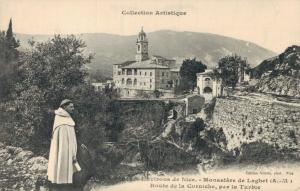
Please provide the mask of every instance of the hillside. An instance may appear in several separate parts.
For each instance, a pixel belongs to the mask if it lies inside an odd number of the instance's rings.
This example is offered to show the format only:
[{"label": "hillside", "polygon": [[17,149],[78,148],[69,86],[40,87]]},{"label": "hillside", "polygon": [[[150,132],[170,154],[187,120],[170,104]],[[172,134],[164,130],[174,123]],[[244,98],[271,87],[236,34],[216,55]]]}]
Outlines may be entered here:
[{"label": "hillside", "polygon": [[257,78],[259,79],[258,86],[259,90],[266,93],[271,93],[279,95],[284,95],[289,96],[300,97],[300,46],[293,45],[295,46],[288,47],[284,52],[277,56],[264,61],[259,65],[253,69],[252,73],[253,77]]},{"label": "hillside", "polygon": [[[251,66],[256,66],[263,60],[270,57],[275,56],[275,53],[259,46],[253,43],[236,39],[218,35],[205,33],[187,32],[178,32],[167,30],[163,30],[150,33],[146,33],[149,40],[149,55],[160,55],[169,58],[176,58],[179,65],[183,59],[187,57],[196,57],[201,60],[210,67],[214,66],[220,58],[232,53],[237,53],[237,54],[247,58]],[[112,75],[112,64],[118,63],[129,60],[134,60],[135,54],[135,49],[136,35],[126,36],[98,33],[93,34],[82,34],[78,36],[86,42],[88,52],[95,53],[95,58],[89,67],[94,70],[101,70],[101,73],[108,75]],[[17,34],[16,36],[20,41],[23,48],[29,47],[27,41],[32,38],[37,41],[43,41],[50,38],[52,36],[42,35],[33,35]]]}]

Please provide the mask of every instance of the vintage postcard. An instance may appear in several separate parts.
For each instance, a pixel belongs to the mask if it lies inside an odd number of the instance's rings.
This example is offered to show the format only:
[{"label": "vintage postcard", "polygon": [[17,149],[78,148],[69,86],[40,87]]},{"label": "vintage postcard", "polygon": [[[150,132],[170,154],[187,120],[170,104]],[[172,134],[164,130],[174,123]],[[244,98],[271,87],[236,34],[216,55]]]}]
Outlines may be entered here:
[{"label": "vintage postcard", "polygon": [[0,0],[0,190],[38,191],[67,190],[98,191],[192,191],[196,190],[211,191],[300,191],[300,0],[184,0],[25,0]]}]

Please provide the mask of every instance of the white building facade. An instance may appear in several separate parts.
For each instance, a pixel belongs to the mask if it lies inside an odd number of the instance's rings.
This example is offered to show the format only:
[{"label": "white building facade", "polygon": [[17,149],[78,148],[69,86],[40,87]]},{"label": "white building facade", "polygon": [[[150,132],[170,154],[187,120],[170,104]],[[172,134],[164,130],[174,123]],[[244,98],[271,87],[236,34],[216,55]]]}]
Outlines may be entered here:
[{"label": "white building facade", "polygon": [[206,70],[206,71],[201,73],[197,73],[197,93],[205,98],[205,101],[208,101],[215,97],[217,97],[222,96],[222,92],[223,93],[221,80],[217,79],[214,79],[211,77],[213,72],[212,70]]},{"label": "white building facade", "polygon": [[136,52],[135,61],[127,61],[123,63],[113,65],[113,80],[115,85],[119,92],[121,97],[137,97],[141,94],[146,93],[150,94],[157,90],[163,93],[172,93],[174,89],[179,83],[179,70],[175,66],[175,60],[171,59],[167,59],[161,56],[153,56],[149,59],[148,50],[148,40],[145,33],[142,29],[138,36],[136,44]]}]

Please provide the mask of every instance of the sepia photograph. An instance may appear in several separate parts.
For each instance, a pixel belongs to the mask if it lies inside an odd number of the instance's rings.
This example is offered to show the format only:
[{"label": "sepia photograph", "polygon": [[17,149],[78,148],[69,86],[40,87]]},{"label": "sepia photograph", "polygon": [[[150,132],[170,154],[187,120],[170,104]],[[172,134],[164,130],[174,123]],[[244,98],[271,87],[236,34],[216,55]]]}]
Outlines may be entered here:
[{"label": "sepia photograph", "polygon": [[0,191],[215,191],[300,191],[300,0],[132,0],[0,0]]}]

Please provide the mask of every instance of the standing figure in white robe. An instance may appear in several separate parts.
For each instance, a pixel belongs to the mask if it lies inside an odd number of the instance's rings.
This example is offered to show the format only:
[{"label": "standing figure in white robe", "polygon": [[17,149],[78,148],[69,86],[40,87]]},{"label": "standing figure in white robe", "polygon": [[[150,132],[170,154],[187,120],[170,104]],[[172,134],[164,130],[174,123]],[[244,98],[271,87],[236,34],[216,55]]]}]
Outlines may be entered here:
[{"label": "standing figure in white robe", "polygon": [[76,164],[77,142],[75,132],[75,123],[70,114],[75,109],[73,104],[70,100],[65,99],[61,103],[59,108],[55,112],[55,116],[52,134],[50,149],[48,167],[47,176],[48,174],[48,180],[55,184],[73,184],[73,174],[76,170],[74,165]]}]

